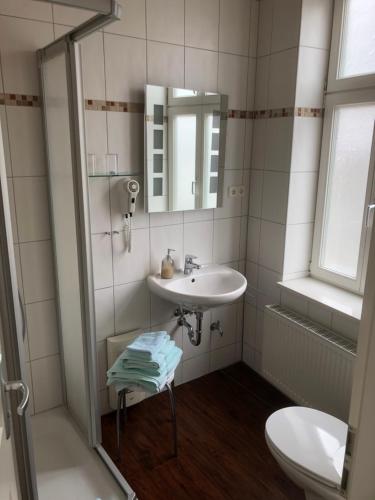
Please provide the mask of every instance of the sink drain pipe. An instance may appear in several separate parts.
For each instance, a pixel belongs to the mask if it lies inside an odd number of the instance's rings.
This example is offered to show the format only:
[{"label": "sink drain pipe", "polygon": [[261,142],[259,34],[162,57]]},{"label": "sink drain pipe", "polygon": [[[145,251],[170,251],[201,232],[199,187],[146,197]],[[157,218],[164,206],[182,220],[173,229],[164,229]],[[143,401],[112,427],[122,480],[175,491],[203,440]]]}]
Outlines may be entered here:
[{"label": "sink drain pipe", "polygon": [[[179,326],[183,326],[187,329],[188,335],[190,341],[193,346],[199,346],[201,342],[203,316],[203,312],[199,311],[194,312],[184,308],[178,308],[175,312],[175,316],[179,317],[177,322]],[[196,320],[196,326],[195,331],[191,324],[187,321],[186,316],[187,314],[192,315],[190,314],[195,314]]]}]

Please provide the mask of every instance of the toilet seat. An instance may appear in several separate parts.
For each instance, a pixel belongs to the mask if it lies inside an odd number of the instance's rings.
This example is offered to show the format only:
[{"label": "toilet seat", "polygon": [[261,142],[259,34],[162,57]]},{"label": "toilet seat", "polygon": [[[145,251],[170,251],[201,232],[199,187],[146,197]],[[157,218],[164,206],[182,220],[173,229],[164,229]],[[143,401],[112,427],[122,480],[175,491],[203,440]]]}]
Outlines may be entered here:
[{"label": "toilet seat", "polygon": [[328,487],[338,489],[340,486],[345,452],[346,439],[348,426],[340,420],[323,412],[309,408],[301,407],[289,407],[276,412],[269,417],[266,423],[266,438],[269,445],[280,458],[303,474]]}]

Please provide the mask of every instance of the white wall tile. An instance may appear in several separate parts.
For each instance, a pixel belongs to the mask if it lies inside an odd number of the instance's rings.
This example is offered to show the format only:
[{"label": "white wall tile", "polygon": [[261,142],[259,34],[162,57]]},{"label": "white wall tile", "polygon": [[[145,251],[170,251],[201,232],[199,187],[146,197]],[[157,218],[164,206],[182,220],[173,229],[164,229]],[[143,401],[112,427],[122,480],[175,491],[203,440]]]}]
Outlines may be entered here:
[{"label": "white wall tile", "polygon": [[31,362],[31,369],[33,382],[34,396],[35,413],[37,413],[59,406],[63,403],[61,383],[60,360],[59,355],[55,355],[36,360]]},{"label": "white wall tile", "polygon": [[147,39],[184,45],[184,0],[146,0],[147,30]]},{"label": "white wall tile", "polygon": [[48,188],[46,177],[26,177],[24,178],[14,178],[14,190],[17,214],[17,221],[18,233],[20,242],[43,240],[49,239],[51,234],[50,230],[49,211]]},{"label": "white wall tile", "polygon": [[27,20],[14,17],[1,16],[0,19],[0,50],[2,69],[4,88],[5,92],[13,93],[39,95],[39,78],[36,51],[53,41],[53,28],[52,24],[43,22]]},{"label": "white wall tile", "polygon": [[231,344],[233,345],[226,346],[222,348],[215,350],[210,353],[210,371],[214,371],[222,369],[234,363],[236,359],[236,344]]},{"label": "white wall tile", "polygon": [[55,293],[54,284],[53,256],[52,251],[51,241],[34,242],[24,243],[20,245],[20,253],[24,290],[25,302],[27,303],[55,298],[54,297]]},{"label": "white wall tile", "polygon": [[103,34],[100,30],[83,39],[80,43],[81,49],[82,77],[83,81],[84,97],[91,99],[105,99],[105,82],[104,59],[104,47]]},{"label": "white wall tile", "polygon": [[243,341],[254,349],[256,344],[256,320],[257,310],[255,306],[247,303],[245,303],[244,316],[244,320]]},{"label": "white wall tile", "polygon": [[284,255],[285,226],[271,222],[263,221],[261,223],[260,250],[259,257],[259,262],[261,265],[280,273],[282,270]]},{"label": "white wall tile", "polygon": [[[275,108],[290,107],[294,107],[296,96],[296,81],[298,57],[298,49],[290,49],[285,51],[270,55],[269,80],[268,107],[271,109]],[[304,106],[308,105],[310,104],[304,104]]]},{"label": "white wall tile", "polygon": [[26,305],[26,313],[28,333],[30,354],[30,359],[32,360],[59,353],[57,320],[56,309],[56,304],[54,300],[49,300]]},{"label": "white wall tile", "polygon": [[183,362],[183,382],[185,383],[202,376],[208,373],[210,361],[210,357],[209,352],[201,355],[187,360]]},{"label": "white wall tile", "polygon": [[223,198],[223,206],[218,208],[214,209],[214,219],[221,218],[235,217],[241,215],[241,207],[242,199],[239,197],[231,197],[229,194],[229,190],[231,186],[237,186],[242,185],[242,172],[238,170],[225,170],[224,173]]},{"label": "white wall tile", "polygon": [[183,266],[183,228],[182,223],[178,225],[157,227],[152,227],[150,230],[150,248],[151,256],[150,273],[160,273],[162,260],[167,253],[167,248],[172,248],[176,250],[172,256],[174,260],[176,269],[181,269]]},{"label": "white wall tile", "polygon": [[220,0],[220,17],[219,40],[219,50],[223,52],[247,56],[249,47],[250,11],[251,7],[251,3],[247,0]]},{"label": "white wall tile", "polygon": [[[107,154],[107,113],[101,111],[85,110],[85,121],[86,143],[86,150],[87,154],[96,154],[96,167],[99,173],[105,171],[104,159],[104,155]],[[119,115],[122,113],[108,113],[109,117],[115,114]]]},{"label": "white wall tile", "polygon": [[38,1],[22,0],[12,0],[10,1],[4,0],[0,2],[0,14],[17,17],[24,18],[32,19],[49,22],[52,22],[52,6]]},{"label": "white wall tile", "polygon": [[98,342],[104,340],[109,336],[114,335],[114,296],[113,287],[101,289],[99,290],[95,290],[95,317],[96,335],[96,339]]},{"label": "white wall tile", "polygon": [[262,119],[255,119],[253,125],[253,138],[252,153],[251,168],[257,170],[263,170],[265,166],[266,151],[267,127],[270,120]]},{"label": "white wall tile", "polygon": [[179,211],[172,212],[150,213],[150,227],[164,226],[178,224],[182,224],[184,219],[183,220],[184,213]]},{"label": "white wall tile", "polygon": [[141,328],[149,328],[150,324],[150,296],[146,281],[142,281],[113,287],[114,288],[115,306],[115,329],[116,333],[121,333],[127,331],[135,330]]},{"label": "white wall tile", "polygon": [[254,109],[255,97],[256,75],[256,58],[249,58],[248,69],[247,95],[247,100],[246,109],[251,111]]},{"label": "white wall tile", "polygon": [[219,4],[220,0],[206,0],[203,2],[200,0],[185,0],[185,44],[188,46],[213,50],[218,50],[218,38],[219,16]]},{"label": "white wall tile", "polygon": [[104,30],[106,32],[142,38],[146,38],[146,28],[145,5],[145,0],[126,0],[126,1],[121,19],[110,24],[105,27]]},{"label": "white wall tile", "polygon": [[173,320],[155,325],[152,326],[152,330],[155,331],[165,331],[170,335],[171,339],[175,342],[176,346],[182,349],[182,329],[177,323],[176,319]]},{"label": "white wall tile", "polygon": [[247,259],[253,262],[258,262],[259,252],[260,230],[260,219],[249,217],[248,222],[247,246]]},{"label": "white wall tile", "polygon": [[281,118],[274,118],[267,120],[266,142],[265,149],[266,153],[265,168],[267,170],[274,170],[278,171],[289,172],[291,168],[292,140],[294,119],[285,117]]},{"label": "white wall tile", "polygon": [[241,219],[240,237],[240,241],[239,260],[245,261],[246,257],[246,253],[247,237],[247,233],[248,217],[246,216],[242,216]]},{"label": "white wall tile", "polygon": [[249,211],[249,215],[255,217],[261,217],[262,201],[263,171],[255,171],[255,170],[251,172],[250,183],[250,190]]},{"label": "white wall tile", "polygon": [[14,176],[30,176],[43,175],[46,171],[41,111],[39,108],[8,106],[6,111],[8,122],[10,152],[12,161],[12,170]]},{"label": "white wall tile", "polygon": [[135,102],[144,102],[144,85],[146,81],[146,41],[134,38],[120,36],[108,34],[104,34],[105,65],[106,75],[106,93],[108,99]]},{"label": "white wall tile", "polygon": [[216,92],[217,90],[218,53],[206,50],[203,50],[186,47],[185,50],[185,87],[191,89],[198,89],[212,92]]},{"label": "white wall tile", "polygon": [[148,228],[144,229],[133,229],[131,233],[131,252],[128,252],[126,245],[124,231],[119,234],[113,234],[112,238],[113,250],[113,268],[114,284],[117,285],[145,279],[148,275],[150,271],[150,241]]},{"label": "white wall tile", "polygon": [[68,7],[57,5],[53,5],[53,14],[54,22],[57,23],[72,26],[76,26],[84,22],[94,16],[95,14],[94,12],[82,9],[72,7]]},{"label": "white wall tile", "polygon": [[333,0],[302,0],[301,32],[300,37],[300,45],[326,49],[330,49]]},{"label": "white wall tile", "polygon": [[309,300],[308,305],[308,317],[312,320],[328,328],[332,328],[332,313],[329,308],[315,302]]},{"label": "white wall tile", "polygon": [[229,96],[228,103],[229,109],[245,109],[246,105],[247,91],[247,76],[248,58],[240,56],[222,53],[219,53],[218,91]]},{"label": "white wall tile", "polygon": [[337,332],[349,339],[356,341],[358,340],[359,326],[360,322],[353,318],[348,317],[348,316],[333,312],[332,319],[332,329]]},{"label": "white wall tile", "polygon": [[296,117],[294,118],[291,168],[290,166],[292,172],[303,171],[318,171],[320,155],[323,120],[319,118],[313,118]]},{"label": "white wall tile", "polygon": [[112,231],[111,230],[110,197],[109,196],[109,180],[106,178],[90,178],[89,181],[90,213],[91,233],[100,233]]},{"label": "white wall tile", "polygon": [[274,1],[273,15],[271,52],[280,51],[298,46],[299,42],[301,15],[301,8],[302,0],[283,0],[282,2],[278,1]]},{"label": "white wall tile", "polygon": [[327,76],[328,58],[328,51],[324,50],[307,47],[300,47],[299,51],[298,68],[295,106],[319,108],[323,106],[324,88],[324,84]]},{"label": "white wall tile", "polygon": [[211,263],[213,259],[213,221],[203,221],[201,222],[188,223],[184,224],[184,244],[183,255],[192,254],[197,256],[196,263],[203,264]]},{"label": "white wall tile", "polygon": [[168,323],[175,320],[175,325],[177,320],[174,315],[176,310],[177,306],[171,302],[165,300],[150,292],[151,308],[151,325],[153,330],[157,329],[153,326],[162,323]]},{"label": "white wall tile", "polygon": [[[124,183],[130,179],[129,177],[124,178],[120,177],[121,178],[110,178],[110,189],[111,217],[112,229],[119,231],[123,230],[124,226],[122,214],[128,212],[129,203],[128,205],[128,197],[124,189]],[[149,226],[149,214],[145,212],[144,205],[144,187],[143,176],[132,176],[131,178],[137,180],[140,186],[140,190],[136,202],[136,209],[132,219],[132,228],[134,229],[145,228]]]},{"label": "white wall tile", "polygon": [[262,56],[270,53],[271,47],[271,43],[273,16],[273,0],[264,0],[259,3],[259,15],[258,36],[257,57]]},{"label": "white wall tile", "polygon": [[156,85],[169,86],[180,88],[184,88],[184,47],[167,43],[147,41],[147,79],[148,83]]},{"label": "white wall tile", "polygon": [[259,9],[259,2],[255,0],[251,0],[250,26],[249,45],[249,56],[255,58],[257,54],[258,34]]},{"label": "white wall tile", "polygon": [[288,225],[286,229],[284,266],[284,275],[305,271],[308,271],[310,266],[312,246],[313,224],[295,224],[291,225]]},{"label": "white wall tile", "polygon": [[289,197],[288,204],[288,224],[295,224],[313,222],[315,215],[315,209],[317,189],[317,184],[318,176],[317,172],[304,172],[300,173],[292,173],[290,176]]},{"label": "white wall tile", "polygon": [[211,332],[211,350],[220,348],[229,345],[234,344],[237,340],[237,304],[231,304],[213,309],[211,313],[211,321],[213,322],[220,321],[220,325],[223,331],[223,337],[216,331]]},{"label": "white wall tile", "polygon": [[92,235],[92,253],[94,277],[94,285],[95,289],[110,287],[113,283],[112,264],[112,250],[111,235],[106,235],[102,233],[98,234]]},{"label": "white wall tile", "polygon": [[250,119],[246,119],[245,140],[244,164],[244,169],[250,169],[251,167],[251,161],[253,145],[253,129],[255,120]]},{"label": "white wall tile", "polygon": [[227,130],[225,150],[225,169],[242,169],[244,162],[244,149],[245,133],[246,121],[243,119],[229,119],[227,125]]},{"label": "white wall tile", "polygon": [[281,289],[281,305],[285,306],[295,312],[307,317],[308,313],[308,301],[302,296],[288,291],[284,289]]},{"label": "white wall tile", "polygon": [[284,223],[286,222],[288,199],[289,178],[289,174],[285,173],[271,172],[265,171],[263,177],[262,211],[262,218],[273,222]]},{"label": "white wall tile", "polygon": [[194,222],[198,222],[208,220],[212,220],[213,218],[213,209],[201,209],[197,210],[192,210],[184,211],[183,214],[183,222],[185,223]]},{"label": "white wall tile", "polygon": [[269,83],[270,60],[269,56],[257,58],[256,68],[255,83],[255,95],[254,106],[255,110],[262,110],[267,109],[268,105]]},{"label": "white wall tile", "polygon": [[108,112],[108,152],[112,154],[118,154],[119,172],[129,174],[139,174],[143,172],[144,128],[144,123],[143,114],[139,113],[130,113]]},{"label": "white wall tile", "polygon": [[268,301],[269,300],[273,303],[280,303],[280,296],[281,292],[279,287],[277,284],[281,278],[280,274],[265,268],[259,265],[259,272],[258,283],[259,291],[266,296]]},{"label": "white wall tile", "polygon": [[219,219],[214,221],[214,263],[227,263],[233,261],[237,261],[239,257],[240,224],[242,220],[238,217],[234,218],[228,219]]},{"label": "white wall tile", "polygon": [[248,261],[247,260],[246,267],[246,277],[248,284],[248,286],[255,290],[258,288],[258,265],[255,263]]}]

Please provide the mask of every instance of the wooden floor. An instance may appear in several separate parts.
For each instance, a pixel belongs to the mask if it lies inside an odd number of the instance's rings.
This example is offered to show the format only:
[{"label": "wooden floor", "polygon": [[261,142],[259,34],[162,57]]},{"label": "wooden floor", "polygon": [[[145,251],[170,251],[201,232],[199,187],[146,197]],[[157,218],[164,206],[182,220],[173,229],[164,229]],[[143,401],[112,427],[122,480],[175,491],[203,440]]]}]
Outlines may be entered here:
[{"label": "wooden floor", "polygon": [[177,387],[176,392],[179,445],[179,458],[172,458],[172,441],[168,395],[164,392],[128,409],[128,420],[122,442],[121,459],[117,458],[115,444],[115,413],[104,416],[102,420],[103,445],[137,494],[139,500],[214,500],[304,500],[304,495],[284,474],[269,453],[264,437],[264,427],[266,419],[273,411],[291,404],[288,400],[254,372],[241,363]]}]

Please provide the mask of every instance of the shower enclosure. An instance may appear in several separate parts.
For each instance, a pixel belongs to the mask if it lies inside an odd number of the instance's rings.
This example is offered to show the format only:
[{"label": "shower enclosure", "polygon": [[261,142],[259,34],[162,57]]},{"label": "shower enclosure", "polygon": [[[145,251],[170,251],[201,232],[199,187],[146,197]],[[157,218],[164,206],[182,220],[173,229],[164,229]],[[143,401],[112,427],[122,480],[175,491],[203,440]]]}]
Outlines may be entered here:
[{"label": "shower enclosure", "polygon": [[89,445],[96,449],[111,470],[129,498],[133,498],[134,494],[101,445],[101,432],[97,393],[94,295],[86,161],[84,119],[84,108],[79,41],[90,34],[119,18],[119,6],[114,0],[99,0],[89,2],[82,0],[81,4],[102,6],[102,12],[46,47],[38,51],[49,183],[51,222],[53,234],[60,347],[62,363],[65,404],[70,414],[85,436]]}]

